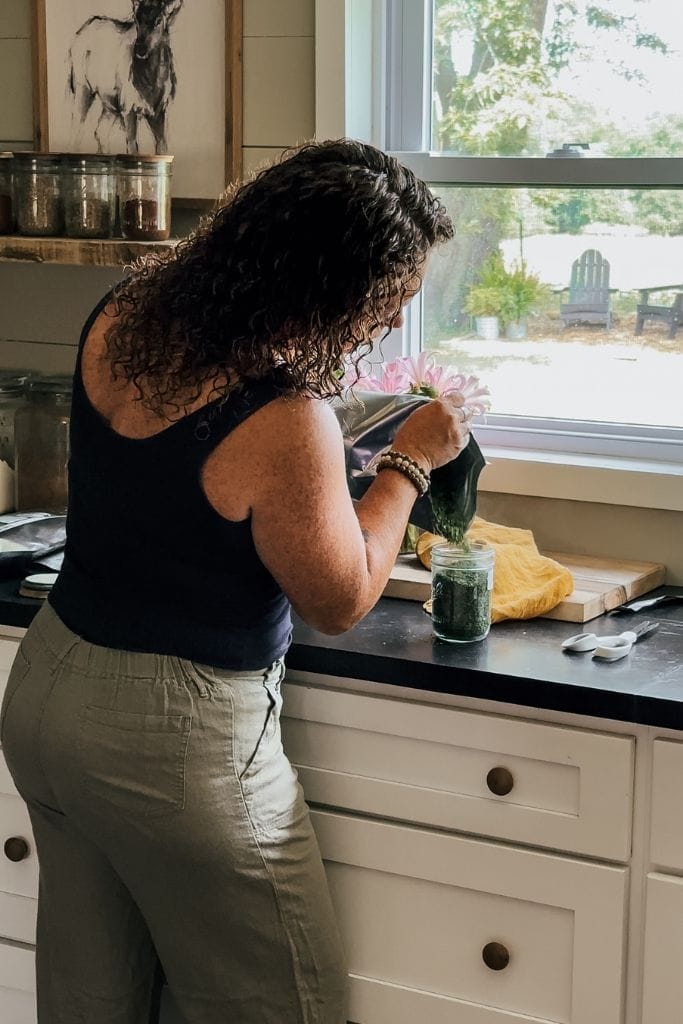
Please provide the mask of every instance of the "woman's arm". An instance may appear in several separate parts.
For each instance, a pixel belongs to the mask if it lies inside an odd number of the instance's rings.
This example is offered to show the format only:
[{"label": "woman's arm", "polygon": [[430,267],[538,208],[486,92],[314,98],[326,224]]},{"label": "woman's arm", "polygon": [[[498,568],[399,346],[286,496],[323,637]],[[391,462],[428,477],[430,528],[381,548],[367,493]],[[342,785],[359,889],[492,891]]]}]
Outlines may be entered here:
[{"label": "woman's arm", "polygon": [[[337,419],[326,403],[301,397],[278,403],[278,415],[268,432],[267,463],[259,474],[252,502],[252,531],[259,556],[289,597],[298,614],[313,627],[330,634],[343,632],[362,618],[378,600],[390,575],[417,492],[405,475],[389,469],[379,474],[362,499],[354,505],[347,486],[343,442]],[[458,410],[460,399],[428,403],[412,415],[397,434],[394,447],[413,457],[428,471],[456,456],[467,444],[468,428]]]}]

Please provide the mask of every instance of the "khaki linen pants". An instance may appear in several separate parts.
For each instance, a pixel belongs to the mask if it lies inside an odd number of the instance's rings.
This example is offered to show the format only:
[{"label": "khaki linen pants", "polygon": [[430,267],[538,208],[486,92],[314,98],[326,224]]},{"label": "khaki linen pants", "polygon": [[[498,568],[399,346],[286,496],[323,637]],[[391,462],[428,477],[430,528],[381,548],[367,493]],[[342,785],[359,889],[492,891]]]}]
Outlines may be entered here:
[{"label": "khaki linen pants", "polygon": [[175,1001],[188,1024],[342,1024],[347,974],[321,859],[297,776],[281,749],[280,726],[282,662],[262,671],[236,672],[218,670],[173,657],[117,651],[92,645],[68,630],[48,604],[38,614],[21,645],[12,669],[0,717],[0,737],[11,774],[30,811],[40,866],[37,948],[38,1017],[41,1024],[148,1024],[152,985],[158,955]]}]

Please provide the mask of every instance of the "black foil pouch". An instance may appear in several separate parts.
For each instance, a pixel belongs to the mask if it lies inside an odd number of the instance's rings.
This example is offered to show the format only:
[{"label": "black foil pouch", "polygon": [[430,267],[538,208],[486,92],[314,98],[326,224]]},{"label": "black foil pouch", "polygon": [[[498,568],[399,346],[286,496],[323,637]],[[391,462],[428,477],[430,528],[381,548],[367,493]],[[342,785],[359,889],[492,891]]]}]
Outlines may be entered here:
[{"label": "black foil pouch", "polygon": [[[350,399],[334,401],[333,406],[344,436],[347,479],[352,499],[361,498],[376,476],[376,465],[380,455],[391,447],[398,428],[417,407],[432,399],[417,395],[395,395],[378,392],[354,391]],[[473,520],[476,510],[478,477],[486,462],[475,439],[471,436],[468,446],[456,459],[432,472],[430,492],[416,500],[409,518],[410,523],[422,529],[441,534],[450,541],[459,542]]]}]

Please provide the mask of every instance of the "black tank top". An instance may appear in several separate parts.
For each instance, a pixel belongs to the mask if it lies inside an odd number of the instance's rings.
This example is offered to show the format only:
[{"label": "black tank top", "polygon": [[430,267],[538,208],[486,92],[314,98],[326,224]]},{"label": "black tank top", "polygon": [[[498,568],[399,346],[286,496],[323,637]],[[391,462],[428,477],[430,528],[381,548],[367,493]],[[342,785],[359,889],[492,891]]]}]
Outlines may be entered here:
[{"label": "black tank top", "polygon": [[252,538],[250,518],[236,523],[225,519],[209,504],[201,485],[201,470],[209,454],[240,423],[281,393],[274,378],[260,380],[233,393],[224,403],[213,401],[147,439],[127,439],[114,431],[87,398],[81,372],[83,345],[95,320],[112,296],[106,295],[91,314],[81,333],[73,387],[66,550],[63,566],[49,600],[67,627],[91,643],[118,649],[172,655],[227,669],[243,670],[264,668],[284,654],[291,640],[290,603],[259,558]]}]

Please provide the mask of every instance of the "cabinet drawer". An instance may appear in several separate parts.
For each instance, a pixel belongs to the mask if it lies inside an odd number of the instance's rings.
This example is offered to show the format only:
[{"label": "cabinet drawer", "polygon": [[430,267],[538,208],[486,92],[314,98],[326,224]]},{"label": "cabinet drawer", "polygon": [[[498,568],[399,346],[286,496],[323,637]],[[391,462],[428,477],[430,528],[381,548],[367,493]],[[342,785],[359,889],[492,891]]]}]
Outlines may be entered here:
[{"label": "cabinet drawer", "polygon": [[[0,791],[0,892],[38,899],[38,861],[28,812],[23,801],[17,794]],[[19,861],[10,860],[4,850],[5,842],[11,838],[23,839],[28,848],[26,855]],[[4,777],[9,778],[4,760],[0,754],[0,780]],[[1,791],[9,787],[7,781],[0,781]]]},{"label": "cabinet drawer", "polygon": [[683,1003],[683,977],[680,952],[683,947],[683,880],[653,873],[647,877],[647,891],[643,988],[642,1024],[670,1024],[681,1019],[681,1007]]},{"label": "cabinet drawer", "polygon": [[36,939],[37,899],[30,897],[21,896],[10,893],[0,892],[0,939],[10,939],[28,944],[35,945]]},{"label": "cabinet drawer", "polygon": [[289,759],[296,765],[308,802],[365,813],[624,862],[629,860],[633,766],[633,742],[631,738],[423,704],[355,694],[289,683],[285,691],[283,739]]},{"label": "cabinet drawer", "polygon": [[651,860],[655,865],[676,870],[683,870],[683,819],[678,811],[680,804],[680,781],[683,777],[683,743],[660,739],[656,739],[653,744],[651,843],[650,852]]},{"label": "cabinet drawer", "polygon": [[37,1018],[35,992],[35,956],[33,951],[0,942],[0,1020],[5,1024],[36,1024]]},{"label": "cabinet drawer", "polygon": [[[622,1019],[622,980],[627,870],[420,829],[314,810],[312,814],[347,955],[350,978],[349,1020],[361,1024],[415,1024],[416,1019],[435,1024],[521,1024],[530,1020],[568,1024],[618,1024]],[[506,951],[510,959],[506,966],[498,957]]]}]

